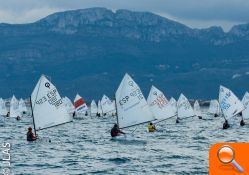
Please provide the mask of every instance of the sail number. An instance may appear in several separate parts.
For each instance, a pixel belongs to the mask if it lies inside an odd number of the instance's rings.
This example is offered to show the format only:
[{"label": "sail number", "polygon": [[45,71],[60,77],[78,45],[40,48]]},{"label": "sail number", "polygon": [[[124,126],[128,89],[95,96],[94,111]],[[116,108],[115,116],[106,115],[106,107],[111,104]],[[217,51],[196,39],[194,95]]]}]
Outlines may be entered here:
[{"label": "sail number", "polygon": [[227,102],[227,101],[231,95],[231,93],[229,92],[227,93],[226,93],[224,98],[222,100],[220,104],[221,108],[221,109],[225,110],[229,109],[231,105],[228,103]]},{"label": "sail number", "polygon": [[125,104],[129,101],[130,97],[136,97],[140,100],[142,100],[144,98],[140,89],[137,89],[133,91],[128,95],[124,97],[120,100],[119,99],[119,103],[121,106]]},{"label": "sail number", "polygon": [[48,103],[55,106],[56,107],[60,106],[62,103],[63,103],[61,97],[59,100],[57,97],[57,91],[56,89],[52,89],[52,90],[48,92],[46,96],[44,96],[38,100],[37,99],[36,104],[39,104],[40,105],[48,101]]}]

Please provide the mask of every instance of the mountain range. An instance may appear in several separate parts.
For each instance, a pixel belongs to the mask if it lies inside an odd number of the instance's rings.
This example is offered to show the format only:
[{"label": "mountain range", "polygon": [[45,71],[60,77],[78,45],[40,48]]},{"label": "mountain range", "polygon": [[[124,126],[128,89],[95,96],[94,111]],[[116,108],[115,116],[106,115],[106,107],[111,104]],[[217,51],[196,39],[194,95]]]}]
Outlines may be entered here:
[{"label": "mountain range", "polygon": [[112,98],[124,74],[129,73],[140,86],[146,97],[152,84],[162,90],[168,98],[172,96],[176,98],[183,92],[188,98],[207,99],[217,98],[220,84],[228,87],[241,97],[249,87],[249,23],[233,26],[230,31],[224,32],[221,27],[214,26],[206,29],[194,29],[180,23],[149,12],[137,12],[126,10],[113,11],[105,8],[89,8],[55,13],[33,23],[23,24],[0,24],[0,96],[6,98],[14,94],[18,97],[28,97],[32,91],[41,74],[48,75],[61,93],[72,98],[78,93],[88,100],[99,99],[104,93]]}]

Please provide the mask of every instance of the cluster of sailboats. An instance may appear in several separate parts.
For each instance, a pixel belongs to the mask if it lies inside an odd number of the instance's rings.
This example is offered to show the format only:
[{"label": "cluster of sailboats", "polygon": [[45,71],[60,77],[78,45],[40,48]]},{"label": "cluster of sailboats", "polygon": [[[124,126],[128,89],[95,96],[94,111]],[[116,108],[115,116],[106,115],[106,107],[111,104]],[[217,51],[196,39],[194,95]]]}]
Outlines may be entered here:
[{"label": "cluster of sailboats", "polygon": [[[247,118],[249,114],[249,93],[244,94],[245,95],[241,102],[236,95],[230,90],[224,86],[220,86],[219,96],[218,100],[211,100],[209,110],[203,111],[197,99],[192,107],[188,98],[181,93],[177,101],[173,97],[168,100],[162,91],[161,91],[154,86],[152,86],[147,99],[144,96],[140,88],[129,74],[125,74],[115,94],[115,98],[112,100],[105,95],[96,103],[93,99],[88,107],[86,103],[82,97],[78,94],[76,96],[73,103],[71,101],[68,97],[61,98],[61,97],[57,89],[47,77],[43,75],[40,78],[33,91],[29,100],[33,122],[35,132],[41,130],[67,123],[73,121],[73,118],[88,116],[97,117],[111,116],[116,117],[119,128],[123,129],[150,122],[156,123],[168,120],[174,118],[177,124],[181,122],[185,119],[190,118],[203,119],[204,114],[210,118],[223,117],[227,125],[233,118],[237,116],[241,117],[241,126],[243,126],[244,118]],[[16,117],[28,111],[26,103],[21,98],[19,101],[13,96],[10,102],[9,110],[7,110],[6,103],[3,99],[0,99],[0,110],[2,116],[9,112],[9,117]],[[222,127],[225,129],[229,127]]]},{"label": "cluster of sailboats", "polygon": [[5,99],[0,98],[0,115],[3,116],[7,116],[12,118],[21,117],[28,113],[28,109],[25,100],[22,99],[22,98],[19,100],[13,95],[11,99]]}]

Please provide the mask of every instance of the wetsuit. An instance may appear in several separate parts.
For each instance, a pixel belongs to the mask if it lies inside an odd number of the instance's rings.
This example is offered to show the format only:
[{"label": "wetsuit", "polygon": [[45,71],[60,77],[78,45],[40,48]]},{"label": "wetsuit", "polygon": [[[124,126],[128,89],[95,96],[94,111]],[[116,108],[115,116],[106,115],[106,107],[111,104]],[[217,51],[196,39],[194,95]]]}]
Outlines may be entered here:
[{"label": "wetsuit", "polygon": [[28,131],[27,134],[27,141],[35,141],[36,139],[36,138],[32,132]]},{"label": "wetsuit", "polygon": [[113,127],[111,131],[111,136],[114,137],[119,136],[121,133],[124,134],[118,127]]}]

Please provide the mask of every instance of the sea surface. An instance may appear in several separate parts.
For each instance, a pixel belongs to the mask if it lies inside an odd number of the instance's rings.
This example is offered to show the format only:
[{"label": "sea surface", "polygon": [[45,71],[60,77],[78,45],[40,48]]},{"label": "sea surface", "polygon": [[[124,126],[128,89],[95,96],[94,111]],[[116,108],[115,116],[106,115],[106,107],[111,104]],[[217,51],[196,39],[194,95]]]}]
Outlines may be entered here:
[{"label": "sea surface", "polygon": [[149,134],[146,130],[146,124],[123,130],[127,133],[130,133],[127,139],[123,139],[115,140],[110,137],[110,129],[117,120],[112,117],[99,118],[95,117],[83,117],[67,124],[38,132],[40,140],[32,143],[26,142],[26,136],[27,128],[32,125],[32,120],[30,116],[23,117],[21,121],[17,121],[13,118],[8,119],[0,116],[0,141],[2,150],[2,143],[7,142],[11,144],[10,154],[11,156],[11,174],[26,175],[66,175],[89,174],[111,174],[115,175],[122,174],[136,175],[143,174],[164,174],[191,175],[208,174],[208,152],[211,145],[217,142],[238,142],[249,142],[249,125],[242,127],[239,126],[239,119],[236,119],[232,128],[225,130],[221,129],[224,119],[220,117],[216,118],[205,115],[203,120],[196,118],[190,118],[182,121],[178,124],[175,123],[175,119],[166,120],[157,125],[159,132]]}]

